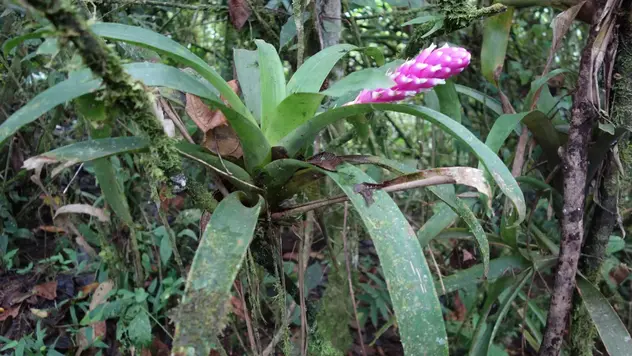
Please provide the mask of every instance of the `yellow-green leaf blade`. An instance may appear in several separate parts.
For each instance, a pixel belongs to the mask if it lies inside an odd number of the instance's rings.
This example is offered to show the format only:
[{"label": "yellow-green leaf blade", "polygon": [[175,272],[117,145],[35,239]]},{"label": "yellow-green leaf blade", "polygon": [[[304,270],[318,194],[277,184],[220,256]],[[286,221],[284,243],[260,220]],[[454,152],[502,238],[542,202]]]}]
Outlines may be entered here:
[{"label": "yellow-green leaf blade", "polygon": [[366,182],[373,182],[370,177],[356,167],[345,163],[337,167],[337,172],[326,172],[326,174],[338,184],[349,198],[352,204],[359,214],[376,247],[388,286],[399,327],[402,341],[406,355],[448,355],[447,337],[440,305],[430,272],[420,246],[414,233],[396,204],[384,191],[373,192],[374,203],[368,206],[362,197],[354,191],[354,185]]}]

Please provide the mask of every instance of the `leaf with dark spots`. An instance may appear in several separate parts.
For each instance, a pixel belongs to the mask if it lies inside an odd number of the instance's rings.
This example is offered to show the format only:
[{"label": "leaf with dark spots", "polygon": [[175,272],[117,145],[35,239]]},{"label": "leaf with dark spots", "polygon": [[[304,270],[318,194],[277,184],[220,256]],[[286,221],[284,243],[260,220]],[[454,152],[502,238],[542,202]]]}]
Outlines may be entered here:
[{"label": "leaf with dark spots", "polygon": [[252,12],[246,0],[228,0],[228,9],[231,22],[236,29],[239,30],[243,27],[250,16]]},{"label": "leaf with dark spots", "polygon": [[328,152],[322,152],[308,159],[306,162],[323,169],[329,171],[336,171],[336,167],[344,162],[341,158],[332,153]]}]

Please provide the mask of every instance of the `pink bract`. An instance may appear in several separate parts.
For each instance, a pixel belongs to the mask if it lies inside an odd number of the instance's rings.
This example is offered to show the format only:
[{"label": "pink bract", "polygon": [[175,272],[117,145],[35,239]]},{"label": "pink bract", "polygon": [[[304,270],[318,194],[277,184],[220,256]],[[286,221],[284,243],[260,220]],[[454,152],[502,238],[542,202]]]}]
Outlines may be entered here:
[{"label": "pink bract", "polygon": [[389,75],[396,83],[392,88],[382,88],[370,90],[363,90],[351,104],[374,103],[381,103],[397,101],[413,96],[430,89],[437,85],[445,84],[446,79],[463,71],[470,63],[471,55],[466,49],[459,47],[449,47],[447,44],[440,48],[433,44],[429,47],[421,51],[419,55],[413,59],[407,61]]}]

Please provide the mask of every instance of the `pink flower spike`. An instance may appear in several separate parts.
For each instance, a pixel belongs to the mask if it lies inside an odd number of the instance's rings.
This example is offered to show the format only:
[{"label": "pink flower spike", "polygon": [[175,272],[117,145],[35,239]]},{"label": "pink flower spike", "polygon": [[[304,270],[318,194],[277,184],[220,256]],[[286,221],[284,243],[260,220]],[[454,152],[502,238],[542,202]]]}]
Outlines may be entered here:
[{"label": "pink flower spike", "polygon": [[446,44],[440,48],[433,44],[429,47],[421,51],[419,55],[412,59],[407,61],[398,68],[391,75],[387,74],[396,84],[390,88],[382,88],[371,90],[363,90],[351,104],[372,103],[379,103],[399,101],[430,89],[435,86],[445,84],[445,80],[463,71],[470,63],[471,55],[466,49],[458,47],[450,47]]}]

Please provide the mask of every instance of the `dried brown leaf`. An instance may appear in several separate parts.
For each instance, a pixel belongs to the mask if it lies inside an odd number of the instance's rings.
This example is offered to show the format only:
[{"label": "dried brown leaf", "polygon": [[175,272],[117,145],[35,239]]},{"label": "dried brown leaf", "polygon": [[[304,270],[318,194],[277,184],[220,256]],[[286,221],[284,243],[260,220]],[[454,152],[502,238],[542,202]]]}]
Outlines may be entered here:
[{"label": "dried brown leaf", "polygon": [[19,310],[21,305],[16,305],[8,309],[0,308],[1,311],[0,314],[0,321],[3,321],[10,317],[16,318],[19,313]]},{"label": "dried brown leaf", "polygon": [[234,129],[230,126],[221,126],[213,129],[206,133],[204,140],[202,144],[203,146],[212,152],[221,156],[228,156],[236,158],[240,158],[243,156],[243,152],[240,141]]},{"label": "dried brown leaf", "polygon": [[37,285],[33,288],[33,293],[38,296],[48,300],[55,300],[57,296],[56,292],[57,288],[57,281],[53,281],[49,282]]},{"label": "dried brown leaf", "polygon": [[251,10],[246,0],[228,0],[228,9],[231,22],[236,29],[239,30],[244,26],[251,14]]},{"label": "dried brown leaf", "polygon": [[307,162],[328,171],[336,171],[336,167],[344,162],[344,160],[332,153],[328,152],[322,152],[308,159]]},{"label": "dried brown leaf", "polygon": [[103,210],[87,204],[69,204],[59,208],[55,213],[54,218],[62,214],[76,213],[87,214],[96,217],[99,221],[104,222],[109,222],[109,215]]},{"label": "dried brown leaf", "polygon": [[[82,328],[77,334],[77,345],[78,347],[75,356],[79,356],[82,352],[88,348],[88,340],[95,340],[98,338],[102,340],[106,334],[106,321],[99,321],[94,323],[93,323],[88,327]],[[109,280],[102,283],[96,288],[89,306],[89,310],[92,311],[98,306],[104,303],[107,299],[108,294],[112,291],[114,285],[113,281]],[[90,326],[92,330],[92,334],[90,338],[86,333],[90,332]]]},{"label": "dried brown leaf", "polygon": [[562,12],[554,18],[552,22],[553,32],[553,37],[549,54],[545,68],[542,75],[543,76],[547,74],[553,61],[555,54],[559,48],[561,41],[564,37],[586,1],[582,1]]}]

